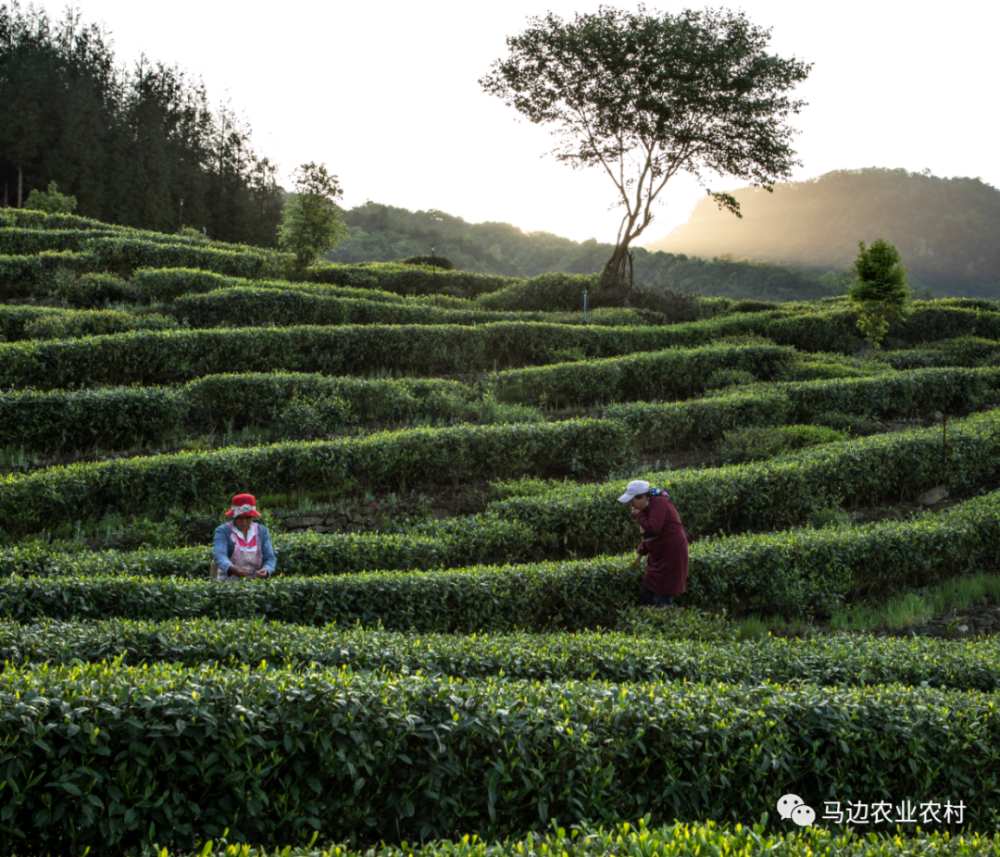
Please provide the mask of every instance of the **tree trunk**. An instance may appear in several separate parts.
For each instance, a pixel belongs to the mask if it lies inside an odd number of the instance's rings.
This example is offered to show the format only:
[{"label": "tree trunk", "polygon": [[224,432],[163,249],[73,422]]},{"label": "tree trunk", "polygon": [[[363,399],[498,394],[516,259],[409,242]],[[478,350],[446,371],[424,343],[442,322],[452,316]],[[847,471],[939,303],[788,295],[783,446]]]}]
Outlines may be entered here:
[{"label": "tree trunk", "polygon": [[629,251],[627,241],[616,245],[612,256],[602,271],[600,281],[601,289],[613,289],[624,288],[630,290],[633,282],[633,254]]},{"label": "tree trunk", "polygon": [[18,186],[17,207],[19,210],[22,206],[22,195],[23,175],[23,171],[19,166],[18,171]]},{"label": "tree trunk", "polygon": [[3,207],[6,208],[9,206],[9,181],[5,176],[4,185],[4,190]]}]

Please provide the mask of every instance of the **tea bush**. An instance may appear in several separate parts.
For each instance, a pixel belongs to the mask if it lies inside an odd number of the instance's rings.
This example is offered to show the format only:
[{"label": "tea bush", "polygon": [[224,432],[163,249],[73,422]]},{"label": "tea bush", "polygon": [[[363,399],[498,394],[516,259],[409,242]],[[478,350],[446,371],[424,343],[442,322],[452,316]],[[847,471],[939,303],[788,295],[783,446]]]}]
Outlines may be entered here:
[{"label": "tea bush", "polygon": [[[167,836],[181,849],[227,830],[243,840],[293,840],[310,826],[324,837],[369,844],[474,832],[483,837],[546,827],[550,820],[612,822],[623,815],[648,814],[650,823],[753,818],[779,794],[866,794],[963,799],[965,823],[984,829],[996,823],[992,807],[974,798],[989,789],[1000,754],[1000,714],[988,694],[906,687],[818,688],[810,686],[571,682],[552,684],[486,679],[470,683],[446,679],[324,671],[186,669],[168,665],[140,669],[103,665],[5,670],[0,677],[0,703],[13,715],[0,722],[0,740],[18,763],[5,774],[11,794],[0,830],[4,852],[97,844],[124,849]],[[100,782],[101,806],[88,800]]]},{"label": "tea bush", "polygon": [[791,425],[787,426],[753,427],[725,433],[715,452],[714,461],[719,465],[733,464],[768,459],[788,451],[796,450],[821,444],[848,440],[847,433],[830,428],[816,425]]},{"label": "tea bush", "polygon": [[66,339],[105,335],[136,330],[149,330],[158,331],[178,329],[179,325],[175,318],[152,313],[140,315],[127,312],[111,310],[81,310],[73,312],[53,313],[38,316],[24,325],[24,336],[31,339],[41,340]]},{"label": "tea bush", "polygon": [[270,485],[272,490],[322,491],[334,497],[358,490],[399,490],[421,484],[457,484],[471,480],[534,474],[564,474],[605,472],[621,462],[632,441],[623,425],[614,421],[586,419],[549,423],[531,423],[400,430],[359,437],[309,443],[292,442],[254,448],[231,448],[218,452],[177,454],[52,467],[23,476],[0,476],[0,518],[7,533],[40,531],[66,519],[98,519],[111,509],[127,514],[177,507],[187,508],[212,496],[219,504],[251,479]]},{"label": "tea bush", "polygon": [[[368,672],[417,673],[473,680],[502,674],[514,680],[550,681],[595,680],[616,682],[679,681],[699,683],[785,683],[805,681],[819,686],[856,686],[896,683],[942,689],[1000,691],[1000,656],[992,646],[955,646],[953,641],[930,638],[865,638],[845,634],[807,640],[766,637],[759,641],[738,643],[727,619],[688,608],[666,611],[634,606],[622,612],[621,631],[531,634],[484,634],[461,636],[433,633],[419,635],[373,628],[344,627],[334,624],[313,628],[259,620],[168,619],[160,622],[118,619],[79,623],[43,618],[26,625],[0,620],[0,656],[14,663],[69,664],[75,660],[92,662],[121,657],[127,665],[170,663],[196,667],[203,663],[294,666],[312,665]],[[643,634],[641,648],[637,648],[636,633]],[[686,636],[672,638],[674,629]]]},{"label": "tea bush", "polygon": [[503,401],[535,404],[548,403],[560,406],[584,406],[613,401],[672,399],[686,398],[704,390],[707,383],[719,369],[742,370],[763,378],[775,378],[795,359],[793,349],[774,346],[754,346],[726,347],[706,346],[693,349],[670,349],[656,352],[526,369],[507,370],[491,377],[489,383],[497,398]]}]

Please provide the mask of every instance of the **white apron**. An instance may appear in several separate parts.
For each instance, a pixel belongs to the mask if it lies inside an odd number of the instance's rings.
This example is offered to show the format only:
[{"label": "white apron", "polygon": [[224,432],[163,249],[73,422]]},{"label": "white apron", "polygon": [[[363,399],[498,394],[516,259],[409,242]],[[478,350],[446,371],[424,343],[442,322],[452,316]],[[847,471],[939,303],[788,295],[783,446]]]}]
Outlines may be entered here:
[{"label": "white apron", "polygon": [[[232,522],[228,522],[229,536],[235,546],[231,561],[234,566],[246,567],[250,570],[245,579],[255,579],[264,576],[262,572],[263,561],[258,536],[258,527],[257,523],[252,523],[245,538]],[[219,570],[219,580],[234,581],[241,579],[238,575],[225,575]]]}]

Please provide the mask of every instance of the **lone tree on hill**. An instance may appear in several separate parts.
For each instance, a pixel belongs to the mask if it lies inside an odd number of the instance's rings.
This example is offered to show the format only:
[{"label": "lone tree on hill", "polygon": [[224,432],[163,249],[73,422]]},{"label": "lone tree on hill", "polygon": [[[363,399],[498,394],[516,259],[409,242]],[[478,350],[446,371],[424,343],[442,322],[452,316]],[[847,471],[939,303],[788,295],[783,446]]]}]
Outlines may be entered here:
[{"label": "lone tree on hill", "polygon": [[856,279],[848,286],[849,297],[859,310],[858,327],[871,347],[877,349],[891,322],[904,317],[907,313],[910,294],[906,276],[906,269],[902,266],[900,254],[894,245],[879,238],[866,249],[864,242],[859,242],[860,251],[850,270]]},{"label": "lone tree on hill", "polygon": [[694,174],[719,205],[740,217],[739,204],[732,195],[708,189],[704,173],[733,176],[770,191],[774,182],[790,177],[792,167],[800,163],[788,143],[795,132],[783,121],[805,105],[782,94],[807,77],[811,64],[766,53],[771,30],[752,25],[742,13],[708,10],[647,14],[642,4],[635,13],[601,6],[596,14],[578,14],[569,25],[553,14],[529,19],[530,29],[507,40],[510,57],[494,62],[491,73],[478,81],[488,93],[499,96],[536,124],[554,122],[563,141],[551,154],[575,168],[602,166],[614,183],[619,195],[612,207],[625,207],[613,254],[601,273],[602,287],[632,282],[630,245],[652,221],[651,205],[671,177],[682,171]]},{"label": "lone tree on hill", "polygon": [[343,193],[336,176],[330,175],[324,165],[310,162],[301,166],[295,173],[295,191],[286,201],[279,230],[279,244],[282,249],[294,253],[296,257],[295,268],[300,274],[321,255],[334,248],[348,233],[341,210],[336,201]]}]

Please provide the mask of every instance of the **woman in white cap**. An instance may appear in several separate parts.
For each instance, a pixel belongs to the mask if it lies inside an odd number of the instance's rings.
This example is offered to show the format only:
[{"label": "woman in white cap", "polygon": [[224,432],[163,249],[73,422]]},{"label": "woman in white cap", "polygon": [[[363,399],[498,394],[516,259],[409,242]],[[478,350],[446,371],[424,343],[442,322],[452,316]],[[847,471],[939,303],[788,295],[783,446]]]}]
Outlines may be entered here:
[{"label": "woman in white cap", "polygon": [[256,498],[251,494],[238,494],[232,498],[230,510],[224,514],[233,520],[218,527],[215,531],[212,568],[216,573],[216,579],[222,582],[232,582],[243,579],[269,578],[275,573],[276,559],[267,528],[253,520],[261,515],[256,509]]},{"label": "woman in white cap", "polygon": [[643,555],[648,555],[646,571],[640,586],[639,597],[644,604],[661,607],[672,606],[674,596],[685,592],[689,560],[687,536],[677,511],[666,493],[642,480],[637,480],[629,483],[619,502],[630,503],[632,513],[639,524],[642,540],[634,563],[638,566]]}]

